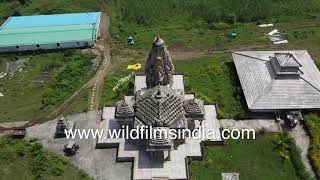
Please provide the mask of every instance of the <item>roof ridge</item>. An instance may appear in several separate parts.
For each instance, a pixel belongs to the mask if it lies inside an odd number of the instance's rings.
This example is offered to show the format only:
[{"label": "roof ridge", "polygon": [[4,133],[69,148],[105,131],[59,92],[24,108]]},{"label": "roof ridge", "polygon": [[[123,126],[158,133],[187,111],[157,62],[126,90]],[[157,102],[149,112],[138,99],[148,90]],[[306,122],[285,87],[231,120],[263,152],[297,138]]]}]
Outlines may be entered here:
[{"label": "roof ridge", "polygon": [[302,79],[306,82],[312,87],[318,91],[320,92],[320,88],[319,88],[315,86],[310,82],[306,79],[304,77],[300,76],[301,78]]},{"label": "roof ridge", "polygon": [[261,61],[265,61],[268,62],[268,60],[261,59],[256,57],[251,56],[239,53],[240,52],[231,52],[234,54],[240,55],[251,58],[256,59]]}]

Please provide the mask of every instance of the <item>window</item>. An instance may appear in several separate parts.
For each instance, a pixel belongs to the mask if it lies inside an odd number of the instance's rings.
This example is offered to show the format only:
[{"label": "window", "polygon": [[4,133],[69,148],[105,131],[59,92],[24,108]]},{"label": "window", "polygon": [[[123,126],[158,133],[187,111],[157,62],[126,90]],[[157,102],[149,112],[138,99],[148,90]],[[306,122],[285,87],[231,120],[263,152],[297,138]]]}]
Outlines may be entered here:
[{"label": "window", "polygon": [[60,43],[57,43],[57,46],[60,47]]},{"label": "window", "polygon": [[16,49],[19,49],[19,46],[16,46]]},{"label": "window", "polygon": [[41,46],[38,44],[35,46],[39,48]]}]

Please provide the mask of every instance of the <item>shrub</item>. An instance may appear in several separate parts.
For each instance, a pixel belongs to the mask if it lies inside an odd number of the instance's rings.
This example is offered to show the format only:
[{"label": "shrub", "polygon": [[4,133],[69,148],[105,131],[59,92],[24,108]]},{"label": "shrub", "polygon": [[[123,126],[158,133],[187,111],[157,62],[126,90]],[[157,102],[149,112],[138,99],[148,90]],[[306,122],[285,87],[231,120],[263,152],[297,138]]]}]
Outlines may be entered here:
[{"label": "shrub", "polygon": [[310,154],[311,160],[316,172],[317,176],[320,177],[320,116],[316,114],[309,114],[305,116],[305,120],[306,124],[311,136],[311,141]]},{"label": "shrub", "polygon": [[275,139],[273,140],[276,147],[279,151],[280,157],[284,160],[288,160],[289,158],[292,163],[298,176],[303,180],[311,180],[312,178],[308,172],[307,172],[303,163],[301,159],[301,153],[297,146],[296,147],[295,140],[292,138],[291,138],[287,132],[285,132],[277,135]]}]

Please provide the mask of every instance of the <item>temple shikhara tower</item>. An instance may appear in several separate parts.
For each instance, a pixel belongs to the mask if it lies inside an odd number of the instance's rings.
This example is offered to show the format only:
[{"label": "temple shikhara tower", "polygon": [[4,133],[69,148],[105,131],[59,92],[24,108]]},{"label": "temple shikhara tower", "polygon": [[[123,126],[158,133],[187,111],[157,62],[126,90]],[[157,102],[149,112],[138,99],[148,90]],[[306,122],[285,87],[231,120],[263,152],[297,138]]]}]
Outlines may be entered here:
[{"label": "temple shikhara tower", "polygon": [[167,85],[172,85],[173,81],[174,66],[173,65],[164,41],[161,39],[159,35],[155,38],[155,39],[152,45],[152,48],[150,52],[145,66],[146,82],[148,88],[151,88],[160,85],[162,86]]},{"label": "temple shikhara tower", "polygon": [[[134,163],[133,172],[133,179],[152,179],[156,178],[175,179],[188,179],[186,157],[190,157],[198,159],[202,158],[200,142],[205,141],[208,143],[221,143],[220,126],[216,117],[216,110],[214,105],[205,105],[202,100],[195,98],[195,94],[186,94],[184,88],[183,75],[174,75],[174,67],[165,43],[158,34],[154,41],[145,65],[145,76],[135,76],[135,91],[133,96],[125,96],[123,100],[116,103],[116,107],[104,107],[100,127],[104,132],[104,138],[97,141],[97,148],[103,148],[118,147],[117,161],[131,161]],[[120,130],[130,131],[133,129],[143,128],[159,132],[154,135],[150,135],[151,131],[143,131],[144,138],[135,138],[127,137],[111,138],[107,131]],[[206,129],[214,129],[214,139],[197,139],[189,135],[184,138],[181,134],[182,130],[188,130],[191,132],[199,128]],[[164,132],[168,132],[173,129],[178,138],[173,139],[166,136]]]}]

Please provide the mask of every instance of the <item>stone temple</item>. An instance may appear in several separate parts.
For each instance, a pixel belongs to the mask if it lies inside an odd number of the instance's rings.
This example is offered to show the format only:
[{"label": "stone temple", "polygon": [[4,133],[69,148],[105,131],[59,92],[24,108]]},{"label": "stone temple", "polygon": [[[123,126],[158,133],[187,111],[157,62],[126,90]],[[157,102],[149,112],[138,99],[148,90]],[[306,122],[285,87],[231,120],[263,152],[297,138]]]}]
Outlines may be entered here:
[{"label": "stone temple", "polygon": [[[205,105],[202,100],[195,98],[195,94],[186,94],[184,88],[183,75],[174,75],[174,66],[164,41],[158,35],[154,41],[145,65],[145,76],[135,76],[135,91],[133,96],[125,96],[123,100],[116,103],[116,107],[104,107],[100,127],[104,132],[103,137],[97,141],[97,148],[118,148],[116,160],[119,162],[129,161],[133,162],[133,166],[132,179],[188,179],[187,157],[198,159],[202,159],[201,142],[216,144],[222,143],[220,131],[220,125],[216,116],[216,110],[214,105]],[[149,138],[141,138],[123,137],[111,138],[111,132],[115,130],[122,130],[127,132],[133,129],[147,129],[152,127],[152,131],[160,132],[152,136],[148,130],[141,133]],[[184,137],[180,134],[185,132],[181,130],[190,130],[191,132],[200,133],[194,130],[200,129],[204,130],[209,129],[215,130],[212,138],[208,139],[207,137],[196,138],[190,134]],[[178,138],[171,139],[163,133],[168,132],[173,129]]]}]

